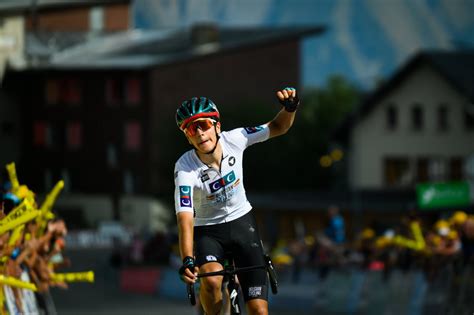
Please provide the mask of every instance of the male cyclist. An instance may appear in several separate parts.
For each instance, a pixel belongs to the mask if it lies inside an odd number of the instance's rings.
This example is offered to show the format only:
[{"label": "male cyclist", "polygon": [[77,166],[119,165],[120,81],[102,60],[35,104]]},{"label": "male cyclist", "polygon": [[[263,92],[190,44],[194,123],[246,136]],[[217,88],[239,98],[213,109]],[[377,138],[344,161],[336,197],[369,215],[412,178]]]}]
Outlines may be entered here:
[{"label": "male cyclist", "polygon": [[[259,235],[254,217],[244,189],[242,164],[243,152],[248,146],[286,133],[292,125],[299,102],[294,88],[286,88],[275,93],[283,107],[274,118],[268,123],[255,127],[239,128],[226,132],[221,132],[220,115],[216,106],[210,99],[203,97],[195,97],[182,103],[176,114],[177,125],[193,148],[182,155],[175,164],[175,203],[179,233],[180,252],[183,263],[179,273],[187,284],[195,283],[197,272],[212,272],[222,270],[226,253],[231,251],[236,267],[241,267],[265,264]],[[267,293],[267,278],[265,269],[258,269],[253,271],[242,273],[238,275],[247,308],[249,314],[268,314]],[[201,278],[200,299],[205,312],[210,315],[219,314],[222,306],[222,276]]]}]

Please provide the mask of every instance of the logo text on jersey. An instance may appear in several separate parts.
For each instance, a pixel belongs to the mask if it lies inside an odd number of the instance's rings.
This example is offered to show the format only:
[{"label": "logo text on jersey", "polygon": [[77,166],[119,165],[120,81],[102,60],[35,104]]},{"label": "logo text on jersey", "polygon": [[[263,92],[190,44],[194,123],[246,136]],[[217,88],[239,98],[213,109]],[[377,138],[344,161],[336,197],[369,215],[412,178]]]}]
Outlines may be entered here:
[{"label": "logo text on jersey", "polygon": [[262,295],[262,287],[260,286],[256,287],[249,287],[249,289],[248,293],[249,297],[258,297]]},{"label": "logo text on jersey", "polygon": [[179,186],[180,198],[180,206],[183,207],[192,207],[191,192],[191,187],[189,186]]},{"label": "logo text on jersey", "polygon": [[264,129],[264,127],[262,126],[257,126],[253,127],[246,127],[244,128],[247,133],[247,134],[251,134],[255,133]]},{"label": "logo text on jersey", "polygon": [[209,184],[209,185],[211,192],[212,193],[213,193],[226,186],[233,182],[236,179],[234,171],[231,171],[231,172],[225,175],[221,178]]},{"label": "logo text on jersey", "polygon": [[208,180],[209,180],[209,176],[206,172],[206,174],[203,174],[201,177],[201,182],[203,182],[203,183]]}]

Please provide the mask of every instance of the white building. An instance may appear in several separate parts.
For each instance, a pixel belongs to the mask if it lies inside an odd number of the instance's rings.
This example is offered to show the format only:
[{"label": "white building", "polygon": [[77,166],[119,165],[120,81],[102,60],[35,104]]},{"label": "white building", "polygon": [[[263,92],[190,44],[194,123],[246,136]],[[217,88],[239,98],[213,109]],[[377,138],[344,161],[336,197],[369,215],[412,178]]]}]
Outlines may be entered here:
[{"label": "white building", "polygon": [[474,51],[467,52],[424,52],[418,54],[410,60],[396,73],[370,95],[346,120],[336,132],[336,138],[346,143],[347,147],[349,187],[356,190],[391,189],[413,189],[417,183],[439,181],[468,180],[467,160],[474,155]]}]

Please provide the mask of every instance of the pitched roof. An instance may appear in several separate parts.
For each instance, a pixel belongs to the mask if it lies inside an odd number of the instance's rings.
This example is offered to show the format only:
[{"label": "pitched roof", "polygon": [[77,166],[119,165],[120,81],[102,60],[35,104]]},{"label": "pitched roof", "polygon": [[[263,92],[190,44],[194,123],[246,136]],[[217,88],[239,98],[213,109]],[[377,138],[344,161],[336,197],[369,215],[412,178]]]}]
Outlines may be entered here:
[{"label": "pitched roof", "polygon": [[[27,43],[27,50],[30,56],[37,54],[42,61],[34,67],[42,69],[63,68],[144,68],[152,66],[184,61],[201,56],[215,54],[246,47],[261,45],[320,34],[326,29],[322,26],[265,28],[255,27],[240,28],[207,26],[200,28],[195,26],[184,29],[157,30],[153,31],[135,30],[114,34],[103,34],[91,39],[76,33],[72,38],[78,40],[67,47],[50,47],[45,44],[50,42],[65,43],[61,38],[68,38],[67,34],[30,34]],[[48,36],[56,38],[55,41],[48,40]]]},{"label": "pitched roof", "polygon": [[42,10],[43,9],[52,9],[60,7],[63,8],[69,7],[90,6],[119,3],[128,3],[132,0],[38,0],[34,1],[30,0],[0,0],[0,15],[7,15],[14,14],[19,12],[23,12],[30,11],[34,9]]},{"label": "pitched roof", "polygon": [[369,114],[389,92],[396,88],[422,64],[426,64],[432,67],[436,71],[456,90],[472,102],[474,102],[474,50],[467,50],[463,51],[424,51],[417,54],[398,70],[393,76],[362,100],[353,112],[349,114],[333,133],[331,138],[346,142],[351,130],[359,120]]}]

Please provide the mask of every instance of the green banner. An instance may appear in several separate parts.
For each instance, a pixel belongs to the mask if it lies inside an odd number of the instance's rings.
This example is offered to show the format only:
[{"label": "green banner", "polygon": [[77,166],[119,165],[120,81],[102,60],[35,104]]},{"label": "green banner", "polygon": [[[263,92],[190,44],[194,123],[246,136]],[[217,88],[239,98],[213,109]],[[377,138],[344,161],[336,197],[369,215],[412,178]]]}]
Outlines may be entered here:
[{"label": "green banner", "polygon": [[418,184],[416,188],[418,206],[422,209],[449,207],[466,206],[470,205],[470,188],[468,182],[446,182],[444,183],[428,183]]}]

